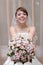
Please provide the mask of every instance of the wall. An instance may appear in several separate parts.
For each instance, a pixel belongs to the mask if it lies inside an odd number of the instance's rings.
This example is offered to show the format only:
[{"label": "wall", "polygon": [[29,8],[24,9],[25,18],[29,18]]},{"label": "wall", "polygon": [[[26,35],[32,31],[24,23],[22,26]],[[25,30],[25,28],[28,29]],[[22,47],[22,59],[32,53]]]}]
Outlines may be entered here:
[{"label": "wall", "polygon": [[[4,56],[7,57],[6,54],[7,53],[7,45],[8,45],[8,22],[11,23],[14,13],[17,7],[18,7],[18,0],[8,0],[9,1],[9,18],[8,18],[8,14],[7,14],[7,0],[0,0],[0,47],[1,49],[0,49],[0,57],[1,57],[1,60],[0,61],[3,59]],[[34,24],[35,23],[37,34],[38,35],[38,41],[37,42],[37,44],[42,46],[43,45],[43,7],[42,6],[43,6],[43,0],[35,0],[35,2],[34,2],[34,18],[35,18]],[[32,18],[32,0],[24,0],[22,1],[22,6],[24,6],[29,11],[30,17]],[[2,64],[6,60],[2,61]],[[3,56],[2,54],[5,53]],[[32,22],[30,22],[30,25]],[[6,49],[6,52],[5,49]],[[2,52],[4,52],[2,53]],[[9,20],[8,20],[9,19]],[[1,56],[2,56],[2,57]]]}]

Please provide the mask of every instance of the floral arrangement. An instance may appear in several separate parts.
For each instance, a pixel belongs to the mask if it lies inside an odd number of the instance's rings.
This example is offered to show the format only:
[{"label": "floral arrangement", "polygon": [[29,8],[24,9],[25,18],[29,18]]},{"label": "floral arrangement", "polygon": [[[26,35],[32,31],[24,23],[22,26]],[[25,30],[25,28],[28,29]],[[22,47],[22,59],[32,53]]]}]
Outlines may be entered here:
[{"label": "floral arrangement", "polygon": [[17,37],[13,40],[10,41],[9,46],[9,50],[7,55],[12,58],[10,59],[15,62],[13,63],[19,62],[19,61],[23,63],[28,62],[26,61],[32,62],[32,58],[33,59],[35,54],[34,51],[34,46],[32,45],[32,41],[29,40],[29,39],[22,36],[19,36]]}]

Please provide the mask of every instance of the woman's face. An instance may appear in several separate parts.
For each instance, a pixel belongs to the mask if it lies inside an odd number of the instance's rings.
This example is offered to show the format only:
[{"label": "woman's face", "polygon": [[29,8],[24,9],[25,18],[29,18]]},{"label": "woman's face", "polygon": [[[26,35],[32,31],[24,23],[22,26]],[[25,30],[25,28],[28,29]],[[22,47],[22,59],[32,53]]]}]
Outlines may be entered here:
[{"label": "woman's face", "polygon": [[19,10],[17,13],[16,18],[17,22],[22,24],[27,22],[27,20],[28,16],[27,16],[25,12],[24,14],[24,12]]}]

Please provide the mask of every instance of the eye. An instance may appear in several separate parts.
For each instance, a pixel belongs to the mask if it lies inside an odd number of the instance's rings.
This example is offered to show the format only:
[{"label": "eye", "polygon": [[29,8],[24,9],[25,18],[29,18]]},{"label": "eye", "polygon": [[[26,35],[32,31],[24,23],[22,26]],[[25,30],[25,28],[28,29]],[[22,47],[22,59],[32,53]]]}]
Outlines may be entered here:
[{"label": "eye", "polygon": [[20,14],[19,12],[18,16],[22,15]]},{"label": "eye", "polygon": [[23,15],[26,15],[26,13],[23,13]]}]

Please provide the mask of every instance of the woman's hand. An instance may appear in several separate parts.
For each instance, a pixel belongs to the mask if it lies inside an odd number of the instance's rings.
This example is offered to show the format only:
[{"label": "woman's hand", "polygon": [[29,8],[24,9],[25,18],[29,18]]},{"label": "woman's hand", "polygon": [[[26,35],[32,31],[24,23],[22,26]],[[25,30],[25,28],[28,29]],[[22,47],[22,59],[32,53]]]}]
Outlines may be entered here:
[{"label": "woman's hand", "polygon": [[35,45],[34,44],[30,44],[30,55],[34,56],[35,54]]}]

